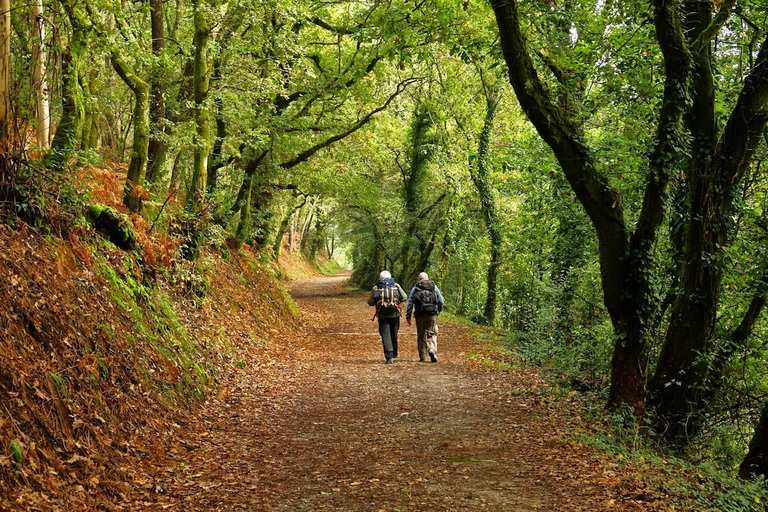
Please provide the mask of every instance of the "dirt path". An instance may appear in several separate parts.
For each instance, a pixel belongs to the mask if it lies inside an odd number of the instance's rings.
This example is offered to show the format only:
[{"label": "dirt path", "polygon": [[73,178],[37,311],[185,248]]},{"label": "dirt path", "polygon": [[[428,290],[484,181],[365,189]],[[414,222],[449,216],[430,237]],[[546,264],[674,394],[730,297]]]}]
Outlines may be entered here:
[{"label": "dirt path", "polygon": [[588,450],[560,441],[557,423],[536,397],[525,390],[542,385],[533,372],[491,370],[464,355],[476,349],[472,340],[458,327],[441,323],[438,364],[418,363],[414,327],[401,329],[400,357],[394,365],[384,365],[379,338],[363,295],[343,288],[343,276],[296,283],[291,289],[305,317],[305,331],[284,341],[294,347],[272,355],[272,363],[248,366],[229,393],[212,400],[199,418],[182,428],[186,436],[169,449],[164,466],[153,471],[148,461],[149,481],[142,483],[155,491],[144,494],[143,501],[152,510],[325,510],[407,511],[420,510],[627,510],[626,504],[614,505],[610,489],[601,488],[605,469],[588,462]]}]

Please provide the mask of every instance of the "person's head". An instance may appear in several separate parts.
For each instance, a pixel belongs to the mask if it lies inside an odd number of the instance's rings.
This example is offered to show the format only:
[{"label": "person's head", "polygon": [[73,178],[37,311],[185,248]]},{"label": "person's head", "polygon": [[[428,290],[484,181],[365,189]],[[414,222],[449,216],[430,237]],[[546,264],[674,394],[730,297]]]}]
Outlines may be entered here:
[{"label": "person's head", "polygon": [[385,270],[384,270],[380,272],[379,278],[382,279],[389,279],[392,277],[389,271]]},{"label": "person's head", "polygon": [[418,275],[418,279],[419,281],[424,280],[428,280],[429,278],[427,273],[426,272],[422,272]]}]

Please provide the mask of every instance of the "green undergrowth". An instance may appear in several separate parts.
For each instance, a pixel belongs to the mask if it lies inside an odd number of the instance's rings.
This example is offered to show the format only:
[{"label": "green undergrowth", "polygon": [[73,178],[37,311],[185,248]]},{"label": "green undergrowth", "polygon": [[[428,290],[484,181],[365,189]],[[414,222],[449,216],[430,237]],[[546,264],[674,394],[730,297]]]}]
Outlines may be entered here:
[{"label": "green undergrowth", "polygon": [[333,275],[337,274],[343,270],[342,266],[334,259],[316,259],[313,263],[313,265],[320,274],[327,275]]},{"label": "green undergrowth", "polygon": [[[94,269],[107,286],[112,300],[130,319],[132,326],[131,333],[126,334],[134,348],[149,347],[154,352],[153,357],[136,359],[145,364],[135,369],[141,377],[143,387],[148,390],[155,389],[164,400],[172,401],[177,397],[201,398],[217,376],[217,369],[207,362],[200,342],[187,331],[184,320],[179,315],[169,292],[151,281],[142,279],[143,271],[135,259],[129,252],[118,265],[109,261],[104,254],[97,251],[94,257]],[[212,340],[203,340],[226,352],[230,348],[225,335]],[[103,325],[104,333],[114,333],[114,326]]]},{"label": "green undergrowth", "polygon": [[621,489],[632,495],[640,494],[644,501],[661,501],[672,510],[748,511],[753,512],[768,510],[768,487],[764,480],[745,481],[709,462],[692,463],[675,456],[654,443],[651,431],[631,419],[631,414],[619,412],[609,413],[596,400],[586,401],[584,407],[590,428],[579,432],[572,432],[569,436],[580,443],[591,446],[608,455],[616,467],[615,472],[623,476]]},{"label": "green undergrowth", "polygon": [[605,410],[606,395],[604,387],[594,386],[576,391],[575,387],[586,383],[570,374],[561,372],[557,366],[535,365],[524,359],[504,331],[476,324],[467,319],[445,312],[440,317],[442,322],[449,323],[460,327],[478,343],[478,350],[465,353],[466,358],[481,361],[487,368],[503,370],[539,369],[550,385],[545,387],[527,389],[518,392],[561,403],[566,407],[577,407],[583,419],[575,429],[566,432],[565,438],[592,447],[610,461],[612,478],[621,478],[617,492],[635,501],[660,502],[671,510],[694,510],[746,512],[768,511],[768,486],[764,480],[745,481],[737,477],[734,470],[729,470],[710,462],[692,463],[670,453],[656,444],[651,430],[633,420],[631,414],[610,413]]}]

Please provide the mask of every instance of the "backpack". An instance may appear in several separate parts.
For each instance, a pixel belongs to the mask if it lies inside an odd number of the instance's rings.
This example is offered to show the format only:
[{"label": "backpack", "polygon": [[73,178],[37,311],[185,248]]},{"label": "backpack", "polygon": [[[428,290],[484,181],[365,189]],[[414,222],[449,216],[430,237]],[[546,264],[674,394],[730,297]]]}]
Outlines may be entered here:
[{"label": "backpack", "polygon": [[396,287],[386,284],[381,286],[375,291],[375,296],[377,299],[376,310],[377,314],[400,314],[400,301],[398,297],[398,291]]},{"label": "backpack", "polygon": [[420,316],[434,316],[438,314],[439,310],[437,295],[435,291],[435,284],[430,280],[422,280],[417,283],[413,298],[416,314]]}]

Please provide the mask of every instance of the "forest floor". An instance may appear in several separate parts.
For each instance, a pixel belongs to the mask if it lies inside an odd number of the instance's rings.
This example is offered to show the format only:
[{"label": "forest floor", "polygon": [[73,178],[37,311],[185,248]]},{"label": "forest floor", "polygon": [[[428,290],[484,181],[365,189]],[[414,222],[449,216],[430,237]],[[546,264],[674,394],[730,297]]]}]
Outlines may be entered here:
[{"label": "forest floor", "polygon": [[401,325],[399,358],[394,365],[385,365],[378,333],[364,294],[345,287],[346,275],[296,282],[290,287],[304,318],[304,329],[280,335],[268,361],[246,361],[243,370],[200,410],[190,412],[162,461],[145,461],[131,507],[158,510],[367,510],[375,511],[456,510],[665,510],[664,502],[630,492],[622,485],[621,470],[598,451],[575,441],[572,432],[581,421],[578,404],[561,399],[549,403],[540,392],[548,386],[537,371],[489,365],[477,356],[485,349],[462,325],[440,320],[439,363],[418,363],[414,328]]}]

